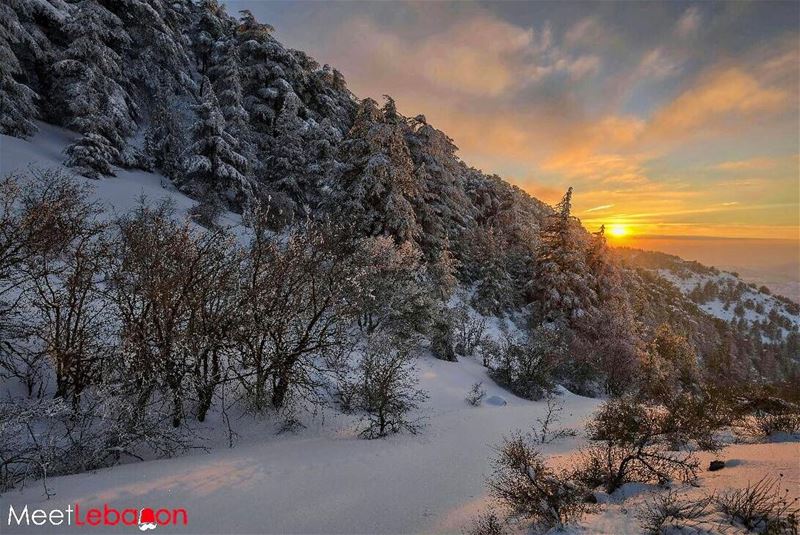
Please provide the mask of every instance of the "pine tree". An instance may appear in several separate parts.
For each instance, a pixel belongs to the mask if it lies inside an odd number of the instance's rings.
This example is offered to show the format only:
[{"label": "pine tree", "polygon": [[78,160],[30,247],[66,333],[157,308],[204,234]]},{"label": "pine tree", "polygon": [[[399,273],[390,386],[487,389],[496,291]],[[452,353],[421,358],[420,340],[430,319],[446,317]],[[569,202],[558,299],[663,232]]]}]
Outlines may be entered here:
[{"label": "pine tree", "polygon": [[67,149],[68,158],[67,165],[74,167],[87,176],[96,177],[102,174],[113,174],[111,164],[119,162],[125,137],[133,131],[137,107],[128,94],[120,51],[132,43],[118,17],[92,0],[82,0],[76,7],[64,29],[71,42],[53,65],[54,81],[51,87],[53,108],[52,112],[59,117],[64,125],[81,133],[85,136]]},{"label": "pine tree", "polygon": [[187,144],[184,125],[179,114],[176,110],[175,100],[169,97],[168,91],[163,88],[158,91],[155,105],[152,110],[149,124],[145,134],[145,152],[152,161],[151,165],[153,165],[162,171],[164,175],[174,180],[178,179],[183,170],[182,157]]},{"label": "pine tree", "polygon": [[360,231],[369,236],[385,235],[392,236],[398,241],[414,240],[420,232],[411,200],[420,194],[414,175],[413,163],[403,133],[408,126],[394,117],[393,103],[388,101],[386,109],[380,109],[373,99],[365,99],[359,108],[355,122],[342,146],[340,157],[346,167],[338,181],[333,210],[345,218],[355,222]]},{"label": "pine tree", "polygon": [[36,129],[33,120],[44,115],[39,107],[42,102],[41,95],[45,95],[46,85],[54,51],[53,39],[61,36],[63,23],[71,6],[63,0],[6,0],[0,4],[0,78],[0,132],[19,137],[30,136]]},{"label": "pine tree", "polygon": [[136,88],[137,94],[143,90],[152,96],[162,87],[169,87],[171,97],[185,93],[183,86],[190,68],[189,49],[186,45],[185,29],[190,26],[190,12],[193,5],[190,0],[115,0],[102,3],[122,21],[126,32],[130,37],[133,45],[125,48],[121,53],[125,62],[126,77]]},{"label": "pine tree", "polygon": [[273,51],[271,34],[274,30],[271,25],[259,23],[249,10],[244,10],[236,31],[236,37],[239,43],[239,54],[242,71],[244,103],[243,104],[250,116],[251,123],[256,130],[263,133],[269,132],[275,117],[274,105],[278,96],[278,91],[269,87],[275,76],[274,69],[275,63],[272,59]]},{"label": "pine tree", "polygon": [[505,252],[507,248],[502,235],[494,226],[487,228],[478,228],[472,233],[471,256],[477,268],[476,292],[473,298],[473,304],[480,311],[493,314],[500,314],[512,303],[513,285],[506,264],[506,257]]},{"label": "pine tree", "polygon": [[213,79],[211,72],[215,63],[215,49],[218,43],[228,32],[228,25],[233,23],[216,0],[202,0],[198,7],[200,14],[197,24],[196,34],[193,39],[197,68],[201,75],[208,76]]},{"label": "pine tree", "polygon": [[309,163],[306,158],[306,143],[303,135],[307,124],[297,115],[302,107],[301,99],[293,92],[288,92],[283,99],[283,105],[275,120],[273,130],[275,141],[269,155],[266,160],[266,174],[271,187],[286,193],[298,207],[307,203],[306,195],[314,184],[310,184],[306,172],[306,167]]},{"label": "pine tree", "polygon": [[206,77],[201,84],[201,103],[194,107],[197,116],[197,120],[192,130],[193,142],[185,151],[184,160],[186,175],[181,182],[181,188],[196,195],[209,191],[226,198],[233,203],[241,204],[251,190],[246,174],[247,170],[247,160],[238,151],[238,142],[227,131],[224,117],[221,112],[212,85]]},{"label": "pine tree", "polygon": [[536,274],[533,283],[533,292],[540,318],[545,321],[554,321],[561,320],[569,322],[587,312],[596,303],[596,295],[590,285],[590,278],[582,245],[577,231],[578,223],[571,214],[572,196],[571,186],[548,218],[542,231],[541,240],[536,260]]},{"label": "pine tree", "polygon": [[38,96],[29,86],[18,81],[24,74],[22,65],[12,47],[25,43],[30,43],[32,39],[19,20],[15,12],[10,6],[3,4],[0,8],[0,17],[4,22],[0,26],[0,133],[24,138],[33,134],[37,129],[32,121],[38,114],[36,103]]},{"label": "pine tree", "polygon": [[245,135],[249,116],[243,105],[243,101],[241,81],[241,67],[237,49],[237,42],[232,39],[226,38],[215,42],[211,56],[211,66],[209,70],[209,77],[213,82],[213,86],[217,97],[221,112],[226,120],[227,130],[238,138]]}]

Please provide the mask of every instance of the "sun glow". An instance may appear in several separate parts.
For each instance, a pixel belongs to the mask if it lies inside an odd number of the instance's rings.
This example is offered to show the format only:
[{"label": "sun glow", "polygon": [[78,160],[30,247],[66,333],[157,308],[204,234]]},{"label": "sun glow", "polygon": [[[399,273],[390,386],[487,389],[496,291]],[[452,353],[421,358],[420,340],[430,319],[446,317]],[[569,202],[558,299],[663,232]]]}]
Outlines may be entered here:
[{"label": "sun glow", "polygon": [[620,238],[629,235],[629,230],[627,226],[623,224],[613,224],[608,227],[608,232],[612,237]]}]

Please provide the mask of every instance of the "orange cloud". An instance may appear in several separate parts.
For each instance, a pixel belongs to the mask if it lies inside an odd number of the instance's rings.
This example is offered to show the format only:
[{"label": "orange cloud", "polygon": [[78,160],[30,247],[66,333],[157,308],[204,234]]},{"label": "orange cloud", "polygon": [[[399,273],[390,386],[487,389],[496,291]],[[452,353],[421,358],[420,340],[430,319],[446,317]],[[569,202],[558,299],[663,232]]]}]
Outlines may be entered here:
[{"label": "orange cloud", "polygon": [[739,68],[733,67],[706,75],[697,85],[689,89],[656,113],[649,128],[652,134],[659,138],[689,137],[695,130],[713,128],[737,118],[751,118],[756,115],[769,115],[784,110],[791,101],[790,93],[780,88],[763,86],[756,78]]}]

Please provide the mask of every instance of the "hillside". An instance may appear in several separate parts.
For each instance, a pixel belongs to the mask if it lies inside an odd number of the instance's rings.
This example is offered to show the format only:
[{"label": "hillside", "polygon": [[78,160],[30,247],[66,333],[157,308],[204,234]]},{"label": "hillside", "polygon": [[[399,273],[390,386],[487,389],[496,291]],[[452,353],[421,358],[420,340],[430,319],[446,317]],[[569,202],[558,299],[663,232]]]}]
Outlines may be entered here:
[{"label": "hillside", "polygon": [[791,333],[796,332],[800,319],[800,306],[789,298],[779,295],[773,295],[769,288],[745,282],[740,278],[738,273],[723,271],[694,262],[686,261],[674,256],[659,253],[619,248],[620,254],[627,265],[644,268],[655,272],[675,285],[683,294],[699,306],[706,313],[733,325],[742,330],[760,334],[764,342],[778,342],[787,338]]}]

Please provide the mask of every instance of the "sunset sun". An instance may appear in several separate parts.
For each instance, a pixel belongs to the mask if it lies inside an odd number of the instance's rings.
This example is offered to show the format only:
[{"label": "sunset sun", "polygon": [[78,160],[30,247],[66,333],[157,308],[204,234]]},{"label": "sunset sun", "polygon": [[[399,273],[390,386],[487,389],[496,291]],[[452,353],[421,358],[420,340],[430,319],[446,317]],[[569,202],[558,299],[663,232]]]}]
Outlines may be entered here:
[{"label": "sunset sun", "polygon": [[622,224],[611,224],[608,229],[609,234],[613,237],[620,238],[629,235],[630,231],[626,225]]}]

